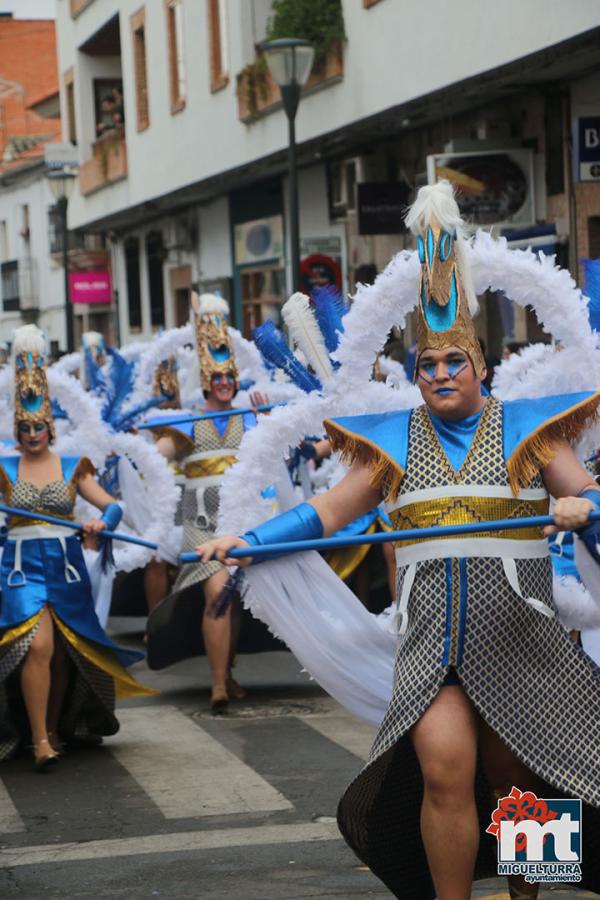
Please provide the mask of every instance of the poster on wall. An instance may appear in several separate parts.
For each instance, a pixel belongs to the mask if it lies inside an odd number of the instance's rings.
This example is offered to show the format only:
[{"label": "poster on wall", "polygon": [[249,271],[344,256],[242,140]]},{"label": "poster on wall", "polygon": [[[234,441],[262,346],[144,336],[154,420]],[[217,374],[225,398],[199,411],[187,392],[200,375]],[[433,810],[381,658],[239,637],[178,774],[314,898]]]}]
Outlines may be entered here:
[{"label": "poster on wall", "polygon": [[576,160],[577,169],[574,179],[582,181],[600,181],[600,117],[581,117],[576,120],[573,130],[574,146],[574,160]]},{"label": "poster on wall", "polygon": [[535,224],[535,208],[533,151],[529,149],[512,148],[505,150],[441,154],[427,156],[427,169],[428,183],[433,184],[442,179],[450,181],[455,186],[461,213],[469,221],[478,226],[523,227]]},{"label": "poster on wall", "polygon": [[341,238],[334,236],[329,237],[303,238],[300,243],[301,258],[300,269],[300,290],[308,295],[314,287],[330,285],[341,291],[342,287],[342,253]]}]

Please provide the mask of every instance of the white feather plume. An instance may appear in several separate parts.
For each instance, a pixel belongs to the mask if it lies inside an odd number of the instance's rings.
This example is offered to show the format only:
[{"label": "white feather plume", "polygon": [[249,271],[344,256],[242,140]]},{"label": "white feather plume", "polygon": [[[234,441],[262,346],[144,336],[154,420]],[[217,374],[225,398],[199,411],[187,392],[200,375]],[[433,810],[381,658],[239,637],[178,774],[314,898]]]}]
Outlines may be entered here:
[{"label": "white feather plume", "polygon": [[13,354],[25,353],[29,352],[37,354],[44,355],[46,351],[46,341],[43,333],[35,324],[28,324],[15,329],[13,339]]},{"label": "white feather plume", "polygon": [[323,337],[316,320],[310,308],[309,298],[301,292],[295,292],[282,307],[282,316],[292,339],[305,355],[310,365],[321,382],[325,383],[331,379],[333,370]]}]

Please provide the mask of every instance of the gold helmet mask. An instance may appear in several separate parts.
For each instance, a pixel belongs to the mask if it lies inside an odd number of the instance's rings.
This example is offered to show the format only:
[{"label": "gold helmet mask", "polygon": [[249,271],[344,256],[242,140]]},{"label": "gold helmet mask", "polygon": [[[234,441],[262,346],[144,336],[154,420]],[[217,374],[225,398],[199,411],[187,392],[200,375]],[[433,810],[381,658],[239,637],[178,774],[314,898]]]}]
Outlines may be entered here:
[{"label": "gold helmet mask", "polygon": [[45,356],[46,348],[43,333],[34,325],[27,325],[16,329],[14,336],[15,395],[14,433],[16,441],[20,442],[19,423],[25,422],[31,425],[42,422],[47,426],[51,443],[55,438],[55,430],[45,364]]},{"label": "gold helmet mask", "polygon": [[422,188],[407,217],[407,223],[417,235],[417,246],[421,267],[417,330],[417,357],[415,371],[416,376],[420,356],[427,349],[442,350],[452,346],[461,348],[468,356],[473,365],[475,372],[479,375],[486,365],[471,315],[471,307],[477,308],[476,298],[466,268],[462,243],[460,214],[449,182],[441,182],[435,185]]},{"label": "gold helmet mask", "polygon": [[199,296],[193,291],[191,301],[194,314],[195,335],[200,368],[201,385],[204,392],[209,392],[212,387],[213,375],[222,374],[233,376],[235,391],[239,390],[239,375],[235,359],[232,339],[228,329],[229,308],[227,303],[223,298],[213,294],[203,294]]}]

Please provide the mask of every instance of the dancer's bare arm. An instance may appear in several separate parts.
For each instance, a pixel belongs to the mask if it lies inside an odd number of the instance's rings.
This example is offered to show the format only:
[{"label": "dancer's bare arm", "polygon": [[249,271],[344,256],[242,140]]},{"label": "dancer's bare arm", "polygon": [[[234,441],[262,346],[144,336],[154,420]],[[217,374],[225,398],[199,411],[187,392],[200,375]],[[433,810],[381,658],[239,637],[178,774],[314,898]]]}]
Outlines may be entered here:
[{"label": "dancer's bare arm", "polygon": [[552,512],[557,525],[545,527],[545,533],[549,534],[559,531],[569,531],[578,529],[585,525],[589,513],[593,508],[591,501],[580,496],[582,492],[598,488],[597,484],[588,472],[582,467],[569,444],[561,441],[554,459],[542,470],[544,483],[549,493],[558,500]]},{"label": "dancer's bare arm", "polygon": [[[324,537],[334,533],[350,522],[377,506],[381,500],[380,490],[371,485],[371,472],[367,467],[359,463],[355,463],[344,478],[333,488],[325,493],[313,497],[309,502],[316,510],[322,522]],[[227,565],[249,565],[252,558],[232,559],[226,555],[231,548],[248,546],[248,542],[237,536],[228,535],[216,538],[198,547],[197,551],[204,563],[214,557]]]}]

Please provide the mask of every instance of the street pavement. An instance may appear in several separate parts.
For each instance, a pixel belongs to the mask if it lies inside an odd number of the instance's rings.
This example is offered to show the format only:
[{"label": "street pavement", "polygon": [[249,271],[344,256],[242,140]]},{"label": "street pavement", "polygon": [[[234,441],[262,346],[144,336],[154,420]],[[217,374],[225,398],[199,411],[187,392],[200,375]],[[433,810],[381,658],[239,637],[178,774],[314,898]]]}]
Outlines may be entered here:
[{"label": "street pavement", "polygon": [[[340,838],[335,822],[336,802],[365,759],[375,730],[345,712],[318,688],[289,653],[267,653],[241,657],[235,675],[249,690],[248,700],[232,705],[226,716],[214,717],[208,712],[209,676],[205,659],[187,661],[161,673],[149,672],[142,662],[132,670],[145,683],[161,690],[161,697],[131,700],[118,706],[122,730],[99,747],[68,752],[53,772],[35,774],[28,758],[5,763],[0,770],[0,897],[39,900],[47,898],[109,900],[270,900],[391,898],[391,894],[362,866]],[[471,895],[479,900],[506,900],[504,880],[480,882]],[[142,620],[112,620],[111,629],[122,643],[139,644],[139,637],[130,633]],[[540,890],[540,899],[573,900],[596,895],[556,888]]]}]

